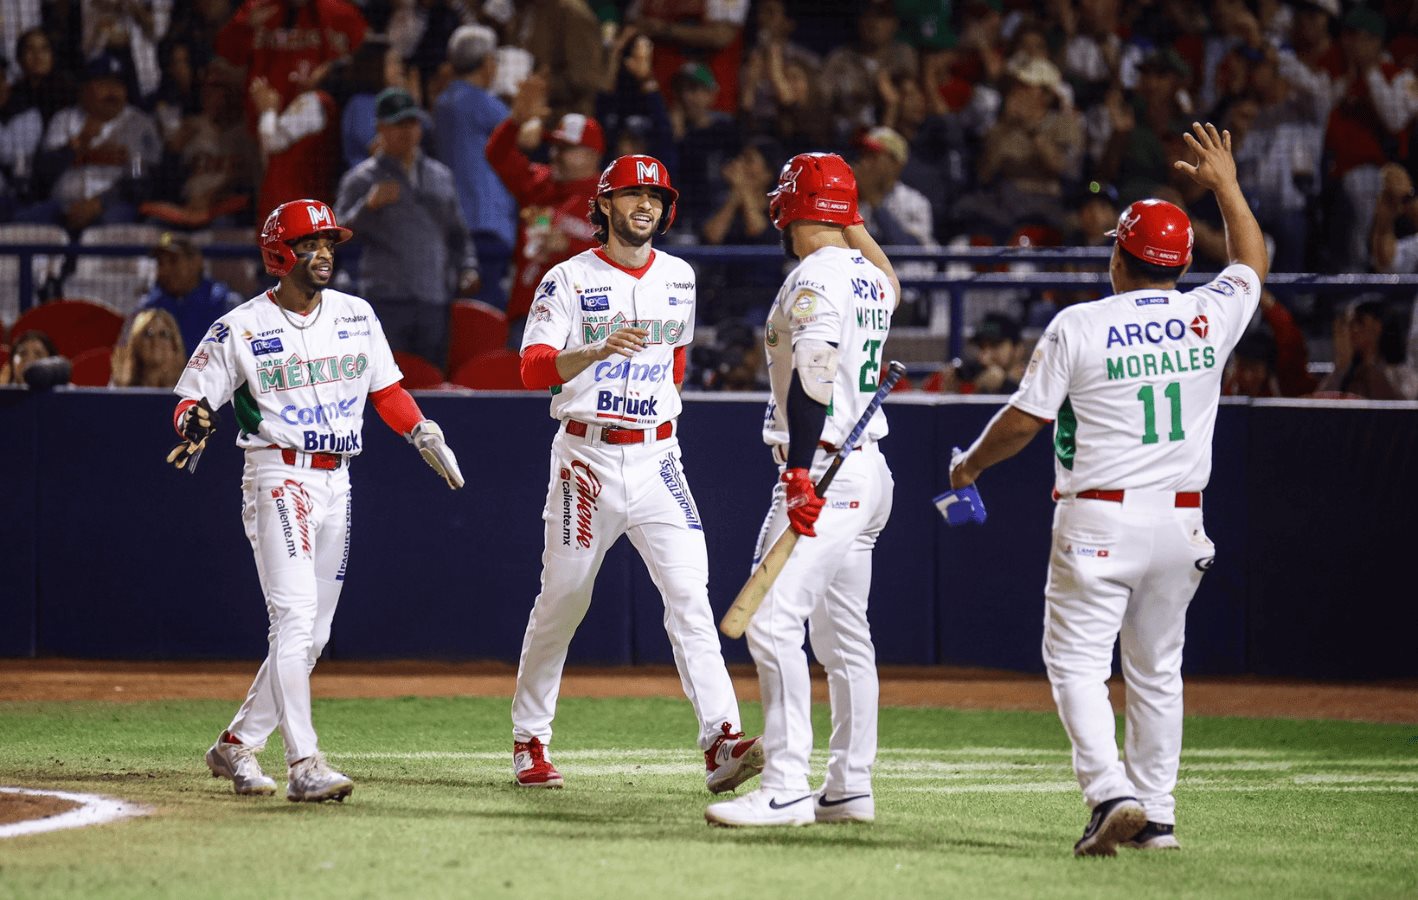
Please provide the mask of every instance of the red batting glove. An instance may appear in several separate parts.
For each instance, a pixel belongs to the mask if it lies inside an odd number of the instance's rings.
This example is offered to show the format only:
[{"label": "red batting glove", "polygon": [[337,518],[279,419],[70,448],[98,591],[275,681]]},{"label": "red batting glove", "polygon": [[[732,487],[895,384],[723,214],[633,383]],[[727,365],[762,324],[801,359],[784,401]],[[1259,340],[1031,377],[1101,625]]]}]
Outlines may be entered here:
[{"label": "red batting glove", "polygon": [[790,527],[801,536],[816,537],[814,526],[825,503],[815,492],[815,486],[807,469],[795,468],[784,472],[780,479],[786,486],[787,508]]}]

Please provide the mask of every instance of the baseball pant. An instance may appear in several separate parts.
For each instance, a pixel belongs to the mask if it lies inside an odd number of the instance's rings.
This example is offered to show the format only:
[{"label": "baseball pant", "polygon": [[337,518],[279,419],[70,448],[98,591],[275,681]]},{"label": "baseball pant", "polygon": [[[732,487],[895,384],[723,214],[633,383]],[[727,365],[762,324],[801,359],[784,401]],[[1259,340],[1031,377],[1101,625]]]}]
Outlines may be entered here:
[{"label": "baseball pant", "polygon": [[[879,692],[874,649],[867,617],[873,548],[892,511],[893,477],[875,441],[848,455],[833,481],[812,538],[802,537],[747,629],[748,645],[757,666],[765,718],[764,743],[766,766],[761,777],[764,789],[801,793],[807,792],[812,744],[810,676],[804,644],[805,625],[814,655],[827,671],[832,726],[824,791],[831,795],[871,793],[871,772],[876,757]],[[781,482],[774,487],[772,503],[759,537],[754,567],[788,525],[785,489]],[[819,449],[811,472],[815,481],[823,475],[832,457]]]},{"label": "baseball pant", "polygon": [[[1137,796],[1152,822],[1175,823],[1175,788],[1182,738],[1183,700],[1181,669],[1186,610],[1216,552],[1205,532],[1200,508],[1176,508],[1173,493],[1126,491],[1123,503],[1095,500],[1063,499],[1056,505],[1046,597],[1043,654],[1060,717],[1073,745],[1073,765],[1088,807],[1119,796]],[[1119,761],[1115,719],[1106,682],[1111,672],[1112,648],[1119,639],[1126,687],[1126,763]]]},{"label": "baseball pant", "polygon": [[664,601],[664,624],[684,690],[698,719],[700,749],[708,749],[726,721],[738,731],[739,717],[736,696],[723,660],[707,590],[708,570],[706,545],[698,513],[681,465],[679,444],[674,437],[642,444],[608,445],[595,439],[597,428],[587,437],[572,436],[562,428],[553,442],[547,505],[544,510],[545,536],[541,589],[531,613],[524,637],[512,710],[514,740],[526,741],[533,737],[550,744],[553,719],[569,643],[590,605],[594,580],[607,550],[625,534],[643,559]]},{"label": "baseball pant", "polygon": [[[243,522],[253,549],[270,620],[268,654],[228,731],[245,744],[261,747],[276,728],[281,729],[288,764],[315,754],[319,748],[312,720],[309,677],[327,641],[343,582],[348,555],[351,499],[347,460],[338,470],[326,471],[284,464],[279,450],[248,450],[243,480]],[[306,454],[296,454],[301,463],[309,462]]]}]

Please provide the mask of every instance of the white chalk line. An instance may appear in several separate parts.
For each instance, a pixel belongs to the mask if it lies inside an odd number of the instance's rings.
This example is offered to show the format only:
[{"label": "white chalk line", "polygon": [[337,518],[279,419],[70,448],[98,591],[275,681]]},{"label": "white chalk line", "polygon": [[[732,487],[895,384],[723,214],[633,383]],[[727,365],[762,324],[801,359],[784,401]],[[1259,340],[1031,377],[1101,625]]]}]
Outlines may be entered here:
[{"label": "white chalk line", "polygon": [[103,824],[121,819],[146,815],[152,810],[134,802],[97,795],[50,790],[13,787],[0,787],[0,793],[36,796],[47,796],[78,803],[79,807],[53,816],[0,825],[0,839],[66,829]]}]

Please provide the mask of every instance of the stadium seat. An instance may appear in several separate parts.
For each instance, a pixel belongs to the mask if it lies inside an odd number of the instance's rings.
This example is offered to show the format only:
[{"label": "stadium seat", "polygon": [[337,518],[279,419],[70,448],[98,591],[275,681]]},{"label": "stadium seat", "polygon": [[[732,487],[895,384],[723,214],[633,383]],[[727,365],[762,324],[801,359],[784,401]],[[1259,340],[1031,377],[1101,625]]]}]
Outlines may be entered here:
[{"label": "stadium seat", "polygon": [[520,353],[509,348],[502,347],[479,355],[465,361],[456,371],[451,381],[456,385],[469,388],[488,390],[527,390],[522,382],[520,372]]},{"label": "stadium seat", "polygon": [[[65,245],[69,243],[68,233],[61,227],[53,225],[8,223],[0,225],[0,244],[50,244]],[[19,257],[0,254],[0,325],[14,321],[19,314]],[[62,256],[37,256],[32,258],[33,287],[37,290],[50,275],[58,277],[64,261]]]},{"label": "stadium seat", "polygon": [[[73,274],[63,282],[65,295],[90,297],[126,315],[136,309],[143,295],[152,284],[156,271],[155,261],[147,251],[136,255],[120,256],[79,256]],[[81,234],[80,246],[133,245],[149,248],[156,244],[163,229],[147,224],[92,225]]]},{"label": "stadium seat", "polygon": [[458,300],[451,305],[449,325],[450,330],[448,371],[455,372],[472,357],[504,348],[508,337],[508,319],[503,311],[485,302],[474,300]]},{"label": "stadium seat", "polygon": [[77,386],[103,387],[108,385],[111,377],[112,347],[95,347],[78,353],[71,360],[71,373],[70,382]]},{"label": "stadium seat", "polygon": [[124,318],[105,306],[82,300],[60,300],[30,309],[17,320],[11,332],[16,335],[31,330],[38,330],[48,335],[61,355],[73,359],[82,352],[99,347],[111,347],[118,342],[124,323]]},{"label": "stadium seat", "polygon": [[444,384],[445,379],[442,372],[436,365],[419,355],[403,351],[393,351],[395,361],[404,375],[402,383],[406,389],[428,389],[437,388]]}]

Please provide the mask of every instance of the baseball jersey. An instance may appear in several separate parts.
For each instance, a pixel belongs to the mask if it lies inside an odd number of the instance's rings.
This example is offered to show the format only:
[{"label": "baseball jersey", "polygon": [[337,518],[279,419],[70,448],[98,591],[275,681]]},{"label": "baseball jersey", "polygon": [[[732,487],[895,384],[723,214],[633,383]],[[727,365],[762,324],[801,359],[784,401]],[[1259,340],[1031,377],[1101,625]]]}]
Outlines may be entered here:
[{"label": "baseball jersey", "polygon": [[1261,282],[1251,267],[1236,263],[1223,270],[1211,283],[1188,292],[1148,289],[1129,292],[1063,309],[1046,330],[1010,403],[1022,411],[1054,421],[1056,491],[1065,495],[1096,489],[1202,491],[1210,478],[1212,441],[1224,365],[1259,304]]},{"label": "baseball jersey", "polygon": [[688,346],[693,341],[696,283],[694,271],[686,261],[656,250],[644,270],[628,270],[615,264],[599,248],[585,251],[554,266],[538,286],[523,335],[522,350],[541,343],[563,351],[602,341],[621,327],[639,327],[650,331],[644,348],[632,357],[615,355],[591,365],[566,383],[552,387],[551,417],[642,429],[678,417],[683,404],[674,381],[674,349]]},{"label": "baseball jersey", "polygon": [[[765,330],[765,346],[772,395],[765,414],[763,438],[768,445],[787,445],[789,441],[786,402],[793,369],[793,347],[802,339],[816,339],[837,345],[839,359],[822,440],[838,446],[850,433],[877,390],[882,364],[882,351],[897,302],[889,277],[857,251],[838,247],[823,247],[810,254],[788,275],[773,304]],[[872,417],[862,441],[880,439],[889,432],[884,411]]]},{"label": "baseball jersey", "polygon": [[218,318],[191,357],[174,391],[181,397],[196,400],[205,397],[214,409],[231,400],[238,429],[237,444],[241,448],[279,447],[311,452],[331,452],[349,456],[359,455],[366,396],[403,379],[371,304],[360,298],[327,288],[316,311],[305,317],[282,309],[268,290]]}]

